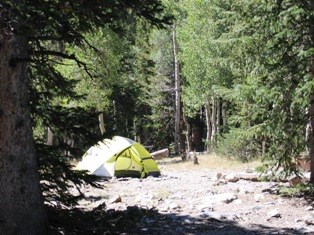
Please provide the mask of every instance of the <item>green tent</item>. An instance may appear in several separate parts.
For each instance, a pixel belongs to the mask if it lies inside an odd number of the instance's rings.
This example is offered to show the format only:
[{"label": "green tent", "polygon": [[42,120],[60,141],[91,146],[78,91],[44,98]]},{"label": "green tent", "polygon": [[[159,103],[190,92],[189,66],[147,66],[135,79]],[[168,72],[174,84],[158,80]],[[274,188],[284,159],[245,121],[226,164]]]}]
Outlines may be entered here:
[{"label": "green tent", "polygon": [[105,139],[90,148],[84,155],[81,162],[80,161],[76,169],[83,170],[88,170],[92,174],[107,177],[135,177],[158,176],[161,174],[158,166],[150,154],[140,143],[124,137],[116,136],[111,139]]}]

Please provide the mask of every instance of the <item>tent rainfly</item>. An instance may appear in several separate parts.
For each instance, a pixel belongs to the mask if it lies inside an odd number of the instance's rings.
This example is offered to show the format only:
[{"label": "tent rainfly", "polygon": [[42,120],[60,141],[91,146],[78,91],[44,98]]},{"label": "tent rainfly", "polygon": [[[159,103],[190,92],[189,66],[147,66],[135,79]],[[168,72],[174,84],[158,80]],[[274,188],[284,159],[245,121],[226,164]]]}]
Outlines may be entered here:
[{"label": "tent rainfly", "polygon": [[111,139],[105,139],[99,142],[87,150],[82,159],[77,166],[77,170],[87,170],[91,174],[106,177],[139,177],[141,178],[149,176],[160,176],[160,171],[158,166],[150,154],[140,143],[124,137],[116,136]]}]

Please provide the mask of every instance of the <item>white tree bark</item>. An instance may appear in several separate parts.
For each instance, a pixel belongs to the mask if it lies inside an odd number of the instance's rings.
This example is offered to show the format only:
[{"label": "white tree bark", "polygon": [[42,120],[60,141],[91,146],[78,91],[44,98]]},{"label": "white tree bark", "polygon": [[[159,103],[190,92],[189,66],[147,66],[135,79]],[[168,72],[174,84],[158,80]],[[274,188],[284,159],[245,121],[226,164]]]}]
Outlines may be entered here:
[{"label": "white tree bark", "polygon": [[213,96],[212,101],[212,113],[211,113],[212,115],[211,120],[212,126],[211,143],[213,145],[214,145],[216,141],[215,141],[217,129],[216,121],[217,119],[217,106],[215,98]]},{"label": "white tree bark", "polygon": [[53,133],[50,127],[48,127],[47,130],[47,145],[52,146],[53,144]]},{"label": "white tree bark", "polygon": [[205,104],[205,108],[206,124],[206,128],[207,126],[206,131],[207,131],[206,135],[207,151],[208,153],[210,150],[210,145],[212,138],[212,131],[211,114],[211,109],[209,99],[207,99]]},{"label": "white tree bark", "polygon": [[225,101],[223,101],[222,105],[222,109],[221,113],[222,117],[222,127],[224,131],[227,126],[227,122],[226,107],[227,105]]},{"label": "white tree bark", "polygon": [[100,113],[98,117],[99,121],[99,125],[100,131],[102,135],[104,134],[106,130],[105,129],[104,118],[104,114],[102,113]]},{"label": "white tree bark", "polygon": [[215,103],[216,103],[217,108],[216,109],[217,113],[216,118],[216,125],[217,131],[216,135],[219,135],[221,126],[220,127],[221,112],[221,106],[220,101],[218,98]]},{"label": "white tree bark", "polygon": [[176,25],[174,22],[173,27],[173,35],[172,39],[173,43],[173,47],[174,65],[174,69],[175,89],[175,130],[174,139],[175,137],[174,144],[175,144],[174,148],[176,153],[180,152],[179,151],[179,139],[181,135],[180,125],[181,109],[180,86],[181,87],[180,83],[179,66],[179,62],[177,56],[178,52],[176,36]]}]

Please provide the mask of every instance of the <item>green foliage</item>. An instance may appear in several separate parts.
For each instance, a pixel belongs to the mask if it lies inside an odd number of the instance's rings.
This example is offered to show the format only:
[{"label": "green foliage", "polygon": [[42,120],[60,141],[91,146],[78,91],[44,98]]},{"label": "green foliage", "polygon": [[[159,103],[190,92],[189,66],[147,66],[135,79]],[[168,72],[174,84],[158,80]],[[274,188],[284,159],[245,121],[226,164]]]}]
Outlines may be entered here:
[{"label": "green foliage", "polygon": [[95,187],[100,187],[102,186],[96,182],[100,179],[96,176],[91,175],[86,172],[73,170],[72,168],[74,167],[69,161],[69,153],[74,151],[70,146],[66,146],[61,144],[52,146],[48,146],[45,144],[39,144],[39,142],[37,139],[36,149],[36,153],[39,159],[39,163],[40,169],[39,169],[41,180],[41,187],[45,201],[54,206],[58,205],[75,206],[78,200],[85,196],[80,190],[80,186],[89,184]]},{"label": "green foliage", "polygon": [[[99,111],[109,110],[112,103],[112,94],[124,91],[125,84],[120,85],[126,77],[119,77],[122,70],[120,63],[126,57],[123,51],[127,42],[124,40],[119,43],[120,36],[125,32],[126,26],[136,18],[140,18],[148,20],[152,26],[162,27],[170,21],[171,17],[165,14],[164,8],[160,0],[138,1],[65,1],[54,0],[40,1],[15,1],[3,0],[0,5],[0,10],[9,14],[14,11],[15,21],[10,21],[4,17],[0,23],[11,29],[18,35],[24,35],[28,42],[28,54],[23,58],[12,58],[11,65],[22,61],[28,63],[28,73],[30,82],[31,110],[33,121],[36,150],[39,161],[42,186],[46,200],[52,200],[71,205],[73,201],[68,189],[84,183],[95,185],[92,178],[83,172],[73,171],[71,162],[80,157],[86,148],[102,138],[97,130],[98,126],[97,116]],[[52,131],[54,135],[53,146],[46,145],[47,131],[48,126]],[[132,93],[124,96],[116,97],[120,102],[129,101],[128,97],[135,93],[136,87],[132,86]],[[131,102],[124,102],[123,107],[127,106]]]},{"label": "green foliage", "polygon": [[149,78],[149,83],[146,89],[147,98],[145,101],[149,106],[151,110],[151,114],[148,117],[150,121],[150,128],[151,132],[150,135],[151,141],[154,145],[156,149],[167,148],[173,140],[174,126],[174,90],[173,67],[172,39],[171,31],[167,29],[168,30],[157,31],[153,31],[150,41],[152,48],[150,55],[151,58],[154,62],[155,74]]},{"label": "green foliage", "polygon": [[193,116],[200,108],[204,106],[206,102],[215,96],[214,86],[225,84],[227,87],[232,76],[229,69],[225,66],[226,53],[230,46],[225,41],[220,39],[225,33],[228,28],[229,22],[224,18],[229,6],[222,1],[196,1],[198,2],[183,1],[183,8],[187,13],[186,19],[182,20],[178,28],[178,38],[181,51],[180,55],[180,59],[183,64],[182,73],[185,80],[182,97],[184,104],[184,109],[187,115]]},{"label": "green foliage", "polygon": [[288,187],[284,186],[280,187],[279,192],[280,195],[288,197],[298,197],[303,196],[310,199],[313,199],[314,193],[314,185],[312,184],[308,184],[300,183],[293,187]]},{"label": "green foliage", "polygon": [[255,159],[261,156],[261,145],[255,137],[255,132],[251,129],[242,129],[236,128],[238,129],[231,129],[228,133],[224,134],[218,138],[217,145],[215,152],[220,156],[224,156],[232,159],[236,159],[242,162],[247,162]]}]

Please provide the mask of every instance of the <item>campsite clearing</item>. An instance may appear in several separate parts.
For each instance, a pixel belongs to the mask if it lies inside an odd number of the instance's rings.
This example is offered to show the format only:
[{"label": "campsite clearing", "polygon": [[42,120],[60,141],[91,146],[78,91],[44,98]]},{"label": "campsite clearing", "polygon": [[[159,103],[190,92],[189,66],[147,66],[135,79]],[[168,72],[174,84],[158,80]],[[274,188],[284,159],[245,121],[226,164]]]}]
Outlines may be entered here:
[{"label": "campsite clearing", "polygon": [[191,162],[180,162],[180,158],[170,158],[157,161],[161,169],[161,177],[149,177],[144,179],[132,178],[115,178],[102,182],[104,189],[86,188],[81,189],[88,197],[80,201],[80,208],[94,216],[98,216],[97,221],[91,222],[79,227],[77,231],[84,232],[93,230],[97,234],[307,234],[314,233],[314,217],[312,200],[301,197],[285,197],[279,194],[283,187],[289,186],[287,182],[264,182],[256,181],[254,169],[260,163],[241,164],[209,155],[199,155],[199,165],[195,165]]}]

